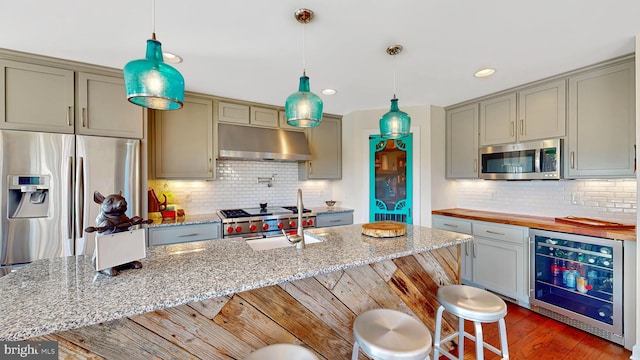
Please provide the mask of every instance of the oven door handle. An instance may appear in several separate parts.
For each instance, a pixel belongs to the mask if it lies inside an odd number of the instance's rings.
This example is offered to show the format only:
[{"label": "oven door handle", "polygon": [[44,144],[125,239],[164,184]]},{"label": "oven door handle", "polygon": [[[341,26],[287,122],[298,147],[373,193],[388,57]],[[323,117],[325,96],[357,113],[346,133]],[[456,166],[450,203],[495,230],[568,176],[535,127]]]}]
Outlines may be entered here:
[{"label": "oven door handle", "polygon": [[541,160],[540,162],[541,149],[537,148],[535,151],[535,160],[534,158],[535,173],[541,173]]}]

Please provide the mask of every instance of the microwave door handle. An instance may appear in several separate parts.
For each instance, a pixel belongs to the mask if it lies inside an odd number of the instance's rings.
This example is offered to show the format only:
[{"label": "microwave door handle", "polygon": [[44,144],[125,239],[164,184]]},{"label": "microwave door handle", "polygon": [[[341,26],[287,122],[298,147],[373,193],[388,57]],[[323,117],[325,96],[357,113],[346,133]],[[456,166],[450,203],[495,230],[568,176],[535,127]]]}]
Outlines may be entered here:
[{"label": "microwave door handle", "polygon": [[536,149],[535,152],[535,162],[534,160],[535,171],[533,172],[540,173],[541,173],[541,161],[540,157],[541,153],[541,149]]}]

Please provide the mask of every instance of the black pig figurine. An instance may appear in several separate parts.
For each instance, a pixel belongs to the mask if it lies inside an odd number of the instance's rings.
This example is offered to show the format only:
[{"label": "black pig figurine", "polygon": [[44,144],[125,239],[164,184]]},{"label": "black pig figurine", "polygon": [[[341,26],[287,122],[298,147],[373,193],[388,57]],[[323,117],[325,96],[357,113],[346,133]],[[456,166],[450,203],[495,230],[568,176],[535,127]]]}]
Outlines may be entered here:
[{"label": "black pig figurine", "polygon": [[[90,233],[95,231],[105,235],[129,230],[132,226],[142,224],[148,224],[152,222],[150,219],[146,220],[138,216],[130,218],[125,214],[127,207],[127,202],[121,193],[117,194],[112,194],[105,197],[99,191],[94,191],[94,202],[100,204],[100,211],[96,219],[96,227],[88,227],[84,230]],[[101,270],[101,272],[107,275],[112,276],[118,275],[120,270],[141,268],[142,264],[138,261],[131,262]],[[97,248],[94,252],[92,260],[95,269],[96,264]]]}]

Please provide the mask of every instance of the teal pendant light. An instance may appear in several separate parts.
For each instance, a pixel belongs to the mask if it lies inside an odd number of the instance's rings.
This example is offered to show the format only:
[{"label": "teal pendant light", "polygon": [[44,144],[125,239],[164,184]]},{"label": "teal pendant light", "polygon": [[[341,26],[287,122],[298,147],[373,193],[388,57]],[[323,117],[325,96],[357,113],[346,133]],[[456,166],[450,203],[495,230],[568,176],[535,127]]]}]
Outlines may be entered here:
[{"label": "teal pendant light", "polygon": [[[395,67],[394,70],[394,95],[391,101],[390,110],[380,118],[379,124],[381,137],[393,139],[402,137],[410,133],[411,119],[409,115],[399,109],[398,100],[395,95],[396,90]],[[388,54],[394,56],[398,54],[402,51],[402,45],[392,45],[386,49]]]},{"label": "teal pendant light", "polygon": [[320,97],[310,91],[309,78],[306,74],[305,63],[304,34],[304,25],[310,22],[313,18],[313,13],[311,10],[302,8],[297,10],[294,14],[297,21],[303,24],[303,75],[300,79],[298,91],[292,94],[286,99],[285,106],[285,114],[287,123],[292,126],[299,127],[314,127],[319,125],[322,119],[323,107],[323,103]]},{"label": "teal pendant light", "polygon": [[152,38],[147,41],[146,57],[144,59],[134,60],[126,64],[123,70],[127,99],[132,103],[144,107],[159,110],[174,110],[182,108],[184,97],[184,78],[177,70],[163,61],[163,54],[160,42],[156,40],[155,31],[155,1],[152,1],[153,11],[153,27]]}]

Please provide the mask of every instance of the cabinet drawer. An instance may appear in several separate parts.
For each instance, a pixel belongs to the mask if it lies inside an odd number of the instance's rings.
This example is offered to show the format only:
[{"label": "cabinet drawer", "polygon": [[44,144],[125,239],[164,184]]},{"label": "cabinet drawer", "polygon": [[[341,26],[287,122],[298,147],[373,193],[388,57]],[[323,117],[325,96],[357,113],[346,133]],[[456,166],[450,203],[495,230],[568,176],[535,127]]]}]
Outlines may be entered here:
[{"label": "cabinet drawer", "polygon": [[472,234],[472,227],[470,221],[464,220],[455,219],[448,217],[440,217],[434,216],[432,220],[433,220],[433,227],[438,229],[467,234]]},{"label": "cabinet drawer", "polygon": [[161,227],[149,228],[149,245],[151,246],[172,244],[205,240],[219,239],[221,234],[221,223],[209,223],[207,224],[181,225]]},{"label": "cabinet drawer", "polygon": [[475,236],[480,236],[486,238],[494,239],[513,243],[517,244],[524,245],[526,240],[527,234],[526,228],[522,227],[503,225],[499,225],[480,222],[474,222],[472,233]]},{"label": "cabinet drawer", "polygon": [[349,212],[344,213],[324,214],[318,214],[316,218],[316,227],[324,227],[344,225],[348,225],[353,224],[353,213]]}]

